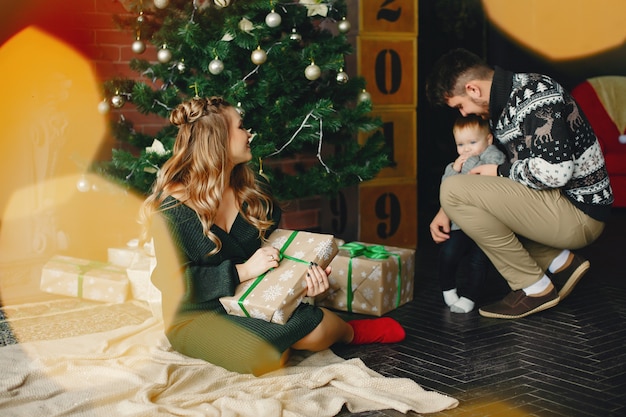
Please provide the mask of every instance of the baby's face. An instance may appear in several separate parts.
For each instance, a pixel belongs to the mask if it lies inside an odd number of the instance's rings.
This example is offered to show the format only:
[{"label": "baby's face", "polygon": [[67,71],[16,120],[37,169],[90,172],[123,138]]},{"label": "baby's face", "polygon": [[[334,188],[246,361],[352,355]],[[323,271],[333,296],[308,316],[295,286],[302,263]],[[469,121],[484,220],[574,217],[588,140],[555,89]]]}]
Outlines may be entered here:
[{"label": "baby's face", "polygon": [[454,131],[454,136],[457,149],[458,155],[476,156],[482,153],[492,142],[492,135],[483,129],[472,127],[461,128]]}]

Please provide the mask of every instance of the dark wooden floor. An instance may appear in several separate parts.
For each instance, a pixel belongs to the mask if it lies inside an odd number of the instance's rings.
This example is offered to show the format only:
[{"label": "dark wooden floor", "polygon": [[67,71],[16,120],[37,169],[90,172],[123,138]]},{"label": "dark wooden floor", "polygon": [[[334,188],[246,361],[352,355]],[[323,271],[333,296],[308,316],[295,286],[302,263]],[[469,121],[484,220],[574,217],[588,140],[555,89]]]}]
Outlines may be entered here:
[{"label": "dark wooden floor", "polygon": [[[388,314],[401,322],[407,330],[407,340],[397,344],[334,348],[336,353],[346,358],[359,357],[370,367],[385,376],[411,378],[426,389],[441,392],[460,400],[458,408],[429,416],[499,416],[506,417],[529,416],[551,417],[626,416],[626,275],[624,264],[626,253],[626,209],[615,209],[604,233],[597,242],[577,252],[591,261],[591,269],[568,298],[554,308],[517,320],[484,319],[475,311],[466,315],[450,313],[442,300],[433,264],[437,249],[435,245],[423,241],[417,252],[416,291],[412,302]],[[497,299],[508,291],[499,277],[493,276],[483,303]],[[400,416],[399,412],[387,411],[354,414],[344,411],[339,416]]]}]

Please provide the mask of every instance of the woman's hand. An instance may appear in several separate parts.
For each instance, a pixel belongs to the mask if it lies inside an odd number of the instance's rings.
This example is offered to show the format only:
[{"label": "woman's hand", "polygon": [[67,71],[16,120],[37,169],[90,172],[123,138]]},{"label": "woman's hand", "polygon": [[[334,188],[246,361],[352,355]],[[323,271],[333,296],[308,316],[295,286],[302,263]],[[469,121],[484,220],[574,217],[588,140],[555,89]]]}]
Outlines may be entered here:
[{"label": "woman's hand", "polygon": [[328,275],[330,275],[332,269],[329,265],[325,270],[321,268],[317,263],[310,264],[306,275],[307,289],[306,297],[314,297],[323,293],[328,290],[330,285],[328,279]]},{"label": "woman's hand", "polygon": [[247,261],[242,264],[237,264],[236,267],[239,277],[241,283],[242,282],[258,277],[268,271],[269,269],[277,267],[279,263],[279,249],[270,246],[266,246],[258,249]]}]

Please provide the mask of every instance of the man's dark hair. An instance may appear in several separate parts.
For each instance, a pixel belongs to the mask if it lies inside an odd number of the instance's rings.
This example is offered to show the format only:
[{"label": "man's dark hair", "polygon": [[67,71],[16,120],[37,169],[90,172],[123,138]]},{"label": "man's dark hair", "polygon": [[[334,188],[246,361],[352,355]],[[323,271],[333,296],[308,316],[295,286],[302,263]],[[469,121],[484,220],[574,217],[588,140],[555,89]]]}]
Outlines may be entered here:
[{"label": "man's dark hair", "polygon": [[447,99],[455,95],[459,95],[464,93],[460,91],[456,92],[459,79],[463,77],[465,78],[469,75],[473,78],[485,79],[491,69],[479,56],[463,48],[451,50],[439,58],[434,65],[427,80],[426,87],[426,95],[431,105],[435,106],[446,105]]}]

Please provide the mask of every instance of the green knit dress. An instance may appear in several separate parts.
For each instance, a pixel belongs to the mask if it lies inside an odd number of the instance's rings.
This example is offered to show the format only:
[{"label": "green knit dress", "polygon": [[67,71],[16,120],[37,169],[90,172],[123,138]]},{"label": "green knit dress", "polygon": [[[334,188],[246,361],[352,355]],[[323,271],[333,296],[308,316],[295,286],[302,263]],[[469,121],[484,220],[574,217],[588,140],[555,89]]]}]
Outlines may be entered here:
[{"label": "green knit dress", "polygon": [[[178,304],[177,312],[166,334],[173,348],[184,355],[199,358],[233,371],[259,374],[264,369],[276,368],[281,356],[289,347],[312,331],[322,321],[323,313],[319,308],[306,304],[301,304],[285,325],[267,322],[259,319],[228,315],[219,301],[220,296],[234,296],[235,288],[240,282],[235,265],[246,261],[261,245],[257,229],[238,214],[229,233],[214,225],[210,228],[222,242],[222,249],[215,255],[206,256],[216,245],[203,234],[202,226],[194,210],[169,195],[160,206],[171,237],[179,252],[178,256],[184,273],[185,294]],[[280,208],[274,207],[274,225],[278,224],[281,215]],[[154,274],[158,274],[158,254],[159,242],[154,239],[157,252],[157,268]],[[164,301],[168,294],[162,290]]]}]

